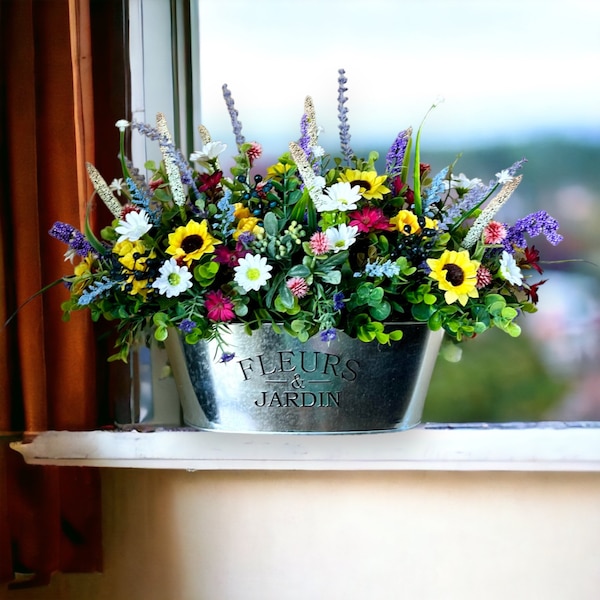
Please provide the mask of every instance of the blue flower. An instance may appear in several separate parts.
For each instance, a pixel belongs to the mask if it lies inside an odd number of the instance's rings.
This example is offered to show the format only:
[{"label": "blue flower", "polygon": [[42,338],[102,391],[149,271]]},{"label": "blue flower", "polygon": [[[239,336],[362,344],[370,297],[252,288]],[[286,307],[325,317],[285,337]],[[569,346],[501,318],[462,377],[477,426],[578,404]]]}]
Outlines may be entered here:
[{"label": "blue flower", "polygon": [[337,333],[335,329],[331,328],[326,330],[325,330],[320,333],[320,337],[321,341],[325,342],[329,342],[335,340],[337,337]]},{"label": "blue flower", "polygon": [[184,334],[188,334],[192,332],[193,330],[197,325],[195,321],[189,319],[185,319],[180,322],[179,327],[179,328]]},{"label": "blue flower", "polygon": [[338,311],[343,309],[344,307],[344,296],[343,292],[336,292],[333,296],[333,306],[334,310]]},{"label": "blue flower", "polygon": [[229,362],[235,357],[235,353],[233,353],[223,352],[223,353],[220,360],[221,363],[225,363]]}]

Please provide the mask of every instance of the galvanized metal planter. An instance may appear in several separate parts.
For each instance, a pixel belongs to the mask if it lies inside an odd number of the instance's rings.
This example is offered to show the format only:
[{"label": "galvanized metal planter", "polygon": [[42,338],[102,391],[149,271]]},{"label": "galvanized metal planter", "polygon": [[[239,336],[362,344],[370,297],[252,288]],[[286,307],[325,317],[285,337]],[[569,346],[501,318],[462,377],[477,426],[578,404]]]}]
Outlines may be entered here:
[{"label": "galvanized metal planter", "polygon": [[270,326],[264,326],[250,336],[244,333],[243,326],[234,324],[224,341],[235,356],[230,362],[220,362],[221,353],[215,342],[202,342],[194,346],[182,343],[176,331],[171,332],[167,341],[167,349],[182,404],[184,423],[200,429],[236,432],[349,433],[409,429],[420,422],[424,402],[443,333],[430,331],[425,324],[417,323],[395,324],[404,330],[404,339],[389,346],[360,342],[339,331],[336,341],[324,342],[317,337],[304,343],[286,334],[276,334]]}]

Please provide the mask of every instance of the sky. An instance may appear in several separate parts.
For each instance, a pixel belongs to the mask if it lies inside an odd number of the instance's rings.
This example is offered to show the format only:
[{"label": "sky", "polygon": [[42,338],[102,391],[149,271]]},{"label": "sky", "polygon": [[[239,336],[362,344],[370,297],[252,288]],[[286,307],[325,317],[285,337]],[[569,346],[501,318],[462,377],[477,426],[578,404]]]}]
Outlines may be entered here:
[{"label": "sky", "polygon": [[548,132],[600,140],[600,1],[590,0],[342,0],[201,0],[199,5],[201,121],[211,131],[212,137],[233,145],[233,137],[220,87],[226,82],[233,95],[246,138],[273,147],[276,154],[286,151],[288,142],[297,138],[305,95],[313,97],[319,123],[324,129],[321,145],[337,144],[337,77],[339,67],[346,70],[350,132],[355,146],[392,142],[398,132],[409,126],[418,127],[429,107],[440,98],[445,99],[427,118],[422,142],[441,147],[480,145],[500,140],[518,143]]}]

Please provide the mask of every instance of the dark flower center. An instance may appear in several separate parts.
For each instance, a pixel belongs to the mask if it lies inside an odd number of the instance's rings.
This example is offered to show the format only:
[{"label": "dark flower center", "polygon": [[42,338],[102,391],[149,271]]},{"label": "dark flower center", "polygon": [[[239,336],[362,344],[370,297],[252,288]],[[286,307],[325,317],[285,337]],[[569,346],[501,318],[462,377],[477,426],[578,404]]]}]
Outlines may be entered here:
[{"label": "dark flower center", "polygon": [[447,264],[442,268],[447,271],[446,279],[451,285],[455,286],[459,286],[463,283],[465,278],[463,269],[457,265],[453,264]]},{"label": "dark flower center", "polygon": [[182,240],[181,247],[187,255],[192,253],[202,247],[204,240],[200,235],[196,234],[191,235],[187,236]]},{"label": "dark flower center", "polygon": [[351,182],[351,186],[358,185],[362,188],[363,188],[367,191],[371,189],[371,185],[368,181],[364,180],[354,180]]}]

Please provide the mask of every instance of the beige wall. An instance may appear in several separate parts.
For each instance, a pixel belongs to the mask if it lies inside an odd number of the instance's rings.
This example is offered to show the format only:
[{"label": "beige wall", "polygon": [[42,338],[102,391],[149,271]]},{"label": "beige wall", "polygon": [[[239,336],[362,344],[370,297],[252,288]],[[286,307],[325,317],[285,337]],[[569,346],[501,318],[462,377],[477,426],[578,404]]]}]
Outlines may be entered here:
[{"label": "beige wall", "polygon": [[103,476],[105,547],[105,572],[97,575],[56,575],[50,588],[9,593],[8,600],[317,600],[322,599],[483,600],[597,600],[600,596],[600,473],[353,472],[201,472],[104,469]]}]

